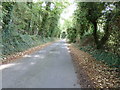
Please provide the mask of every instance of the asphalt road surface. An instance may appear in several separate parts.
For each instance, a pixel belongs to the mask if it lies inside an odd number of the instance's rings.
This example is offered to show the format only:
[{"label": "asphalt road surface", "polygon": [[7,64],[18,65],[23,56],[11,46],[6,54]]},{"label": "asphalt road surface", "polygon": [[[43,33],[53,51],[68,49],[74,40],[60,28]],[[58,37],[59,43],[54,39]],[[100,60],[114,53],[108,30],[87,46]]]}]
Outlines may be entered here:
[{"label": "asphalt road surface", "polygon": [[59,41],[36,52],[30,55],[25,55],[22,59],[18,60],[13,63],[7,64],[0,66],[0,70],[2,70],[2,88],[80,88],[80,86],[78,83],[77,76],[74,69],[70,54],[69,55],[69,50],[68,50],[66,42],[64,40],[60,40],[62,41]]}]

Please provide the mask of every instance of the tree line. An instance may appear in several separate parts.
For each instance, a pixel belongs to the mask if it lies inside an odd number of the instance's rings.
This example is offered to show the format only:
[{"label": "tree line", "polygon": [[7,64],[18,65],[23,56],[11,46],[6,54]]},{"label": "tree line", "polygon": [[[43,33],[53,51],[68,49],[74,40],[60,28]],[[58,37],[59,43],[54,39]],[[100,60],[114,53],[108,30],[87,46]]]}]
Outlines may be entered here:
[{"label": "tree line", "polygon": [[3,54],[7,54],[8,50],[10,55],[12,53],[10,52],[15,52],[15,49],[20,46],[21,46],[22,49],[24,46],[23,44],[23,47],[21,43],[23,43],[25,44],[26,42],[22,40],[24,34],[24,36],[28,36],[29,34],[30,38],[32,36],[39,37],[44,39],[45,38],[50,38],[54,37],[55,38],[60,37],[60,34],[61,32],[58,25],[59,23],[59,21],[60,15],[62,11],[65,7],[66,6],[62,3],[64,2],[36,2],[38,3],[30,2],[2,2],[0,6],[2,7],[1,19],[2,27],[1,33],[2,39],[3,51],[2,49]]},{"label": "tree line", "polygon": [[120,24],[120,2],[78,2],[77,4],[77,8],[74,14],[73,25],[72,27],[68,27],[67,31],[68,35],[68,37],[70,40],[70,42],[77,42],[77,40],[79,41],[83,38],[87,36],[89,36],[93,37],[93,41],[90,42],[94,42],[95,47],[98,49],[104,49],[106,48],[113,52],[119,54],[120,56],[120,47],[119,49],[120,43]]}]

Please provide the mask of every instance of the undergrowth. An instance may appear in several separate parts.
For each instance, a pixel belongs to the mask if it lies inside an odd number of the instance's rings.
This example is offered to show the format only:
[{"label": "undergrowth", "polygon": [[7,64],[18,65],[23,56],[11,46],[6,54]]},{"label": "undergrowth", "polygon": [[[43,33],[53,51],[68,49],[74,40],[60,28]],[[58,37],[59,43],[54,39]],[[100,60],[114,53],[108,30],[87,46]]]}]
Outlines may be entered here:
[{"label": "undergrowth", "polygon": [[90,54],[97,60],[102,61],[106,64],[110,66],[111,67],[115,67],[120,68],[120,57],[119,56],[114,54],[110,52],[107,52],[103,50],[99,50],[94,48],[95,47],[89,46],[84,46],[79,48],[81,49],[79,50],[82,50],[89,53]]},{"label": "undergrowth", "polygon": [[43,38],[39,36],[34,35],[30,35],[24,34],[26,35],[19,35],[21,34],[14,36],[10,37],[12,38],[7,38],[7,42],[4,42],[5,38],[3,39],[1,45],[2,47],[0,49],[2,52],[1,58],[5,57],[9,55],[13,54],[17,52],[20,52],[28,49],[29,48],[39,45],[43,44],[47,42],[53,41],[55,39],[53,38]]}]

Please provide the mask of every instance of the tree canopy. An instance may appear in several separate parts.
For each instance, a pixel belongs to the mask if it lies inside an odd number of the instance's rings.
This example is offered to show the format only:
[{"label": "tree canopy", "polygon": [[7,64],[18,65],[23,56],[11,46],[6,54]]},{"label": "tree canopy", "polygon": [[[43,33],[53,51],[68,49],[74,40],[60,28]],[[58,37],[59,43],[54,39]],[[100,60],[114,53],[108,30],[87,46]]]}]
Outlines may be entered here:
[{"label": "tree canopy", "polygon": [[10,54],[16,51],[22,51],[16,48],[24,47],[24,44],[27,48],[26,43],[26,41],[24,41],[23,36],[25,36],[25,40],[27,37],[26,36],[30,36],[30,37],[27,38],[34,37],[39,37],[44,40],[44,38],[56,38],[60,37],[60,34],[61,32],[58,25],[59,20],[61,12],[62,12],[64,8],[68,5],[67,3],[59,2],[36,2],[38,3],[30,2],[2,2],[1,6],[2,8],[2,13],[1,17],[2,25],[2,37],[3,51],[2,49],[3,54]]},{"label": "tree canopy", "polygon": [[68,29],[68,38],[69,38],[71,42],[76,42],[79,38],[79,40],[85,37],[85,36],[89,36],[93,37],[94,41],[94,43],[98,49],[102,49],[106,47],[110,49],[110,47],[112,51],[118,53],[120,52],[119,49],[119,45],[120,39],[119,41],[120,33],[119,25],[120,13],[120,2],[78,2],[77,4],[77,8],[74,14],[74,19],[73,26],[69,28]]}]

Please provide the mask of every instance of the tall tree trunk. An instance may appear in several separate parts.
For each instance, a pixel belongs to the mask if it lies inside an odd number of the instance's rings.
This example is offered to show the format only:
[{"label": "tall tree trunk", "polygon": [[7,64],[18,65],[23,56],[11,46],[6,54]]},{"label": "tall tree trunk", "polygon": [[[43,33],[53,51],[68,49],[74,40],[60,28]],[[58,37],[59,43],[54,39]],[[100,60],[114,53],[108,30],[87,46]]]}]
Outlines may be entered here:
[{"label": "tall tree trunk", "polygon": [[[45,13],[43,16],[42,23],[41,22],[41,27],[38,33],[40,36],[41,34],[43,38],[44,37],[46,36],[46,31],[47,33],[46,29],[46,25],[48,14],[49,13]],[[46,5],[46,11],[49,11],[50,9],[51,2],[47,2]]]},{"label": "tall tree trunk", "polygon": [[109,20],[106,24],[105,28],[104,32],[105,30],[104,34],[105,33],[101,40],[100,41],[98,45],[98,49],[103,48],[103,47],[107,41],[110,35],[109,28]]},{"label": "tall tree trunk", "polygon": [[[33,36],[32,29],[31,25],[32,23],[32,15],[30,20],[27,20],[28,26],[27,25],[28,34],[32,34]],[[27,2],[27,6],[32,10],[33,3],[31,2]]]},{"label": "tall tree trunk", "polygon": [[95,43],[97,46],[98,49],[98,41],[99,43],[98,39],[97,28],[97,22],[95,21],[93,22],[92,22],[94,27],[93,34],[95,42]]},{"label": "tall tree trunk", "polygon": [[100,41],[99,42],[97,46],[98,49],[104,48],[103,47],[106,43],[109,38],[110,34],[110,23],[113,18],[116,18],[114,17],[116,16],[111,13],[109,13],[106,18],[106,21],[104,31],[104,35]]}]

